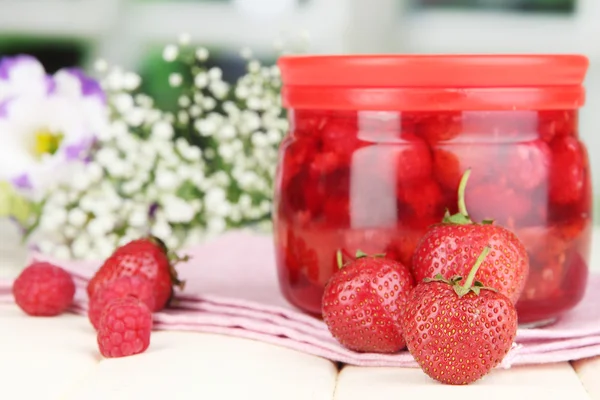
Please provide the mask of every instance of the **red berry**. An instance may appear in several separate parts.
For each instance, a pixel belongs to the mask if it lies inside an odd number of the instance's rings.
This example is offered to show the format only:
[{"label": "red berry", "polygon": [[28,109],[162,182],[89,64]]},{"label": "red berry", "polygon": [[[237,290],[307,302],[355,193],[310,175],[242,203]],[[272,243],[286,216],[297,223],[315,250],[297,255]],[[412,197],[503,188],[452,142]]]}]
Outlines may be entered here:
[{"label": "red berry", "polygon": [[403,136],[404,142],[398,143],[394,149],[396,153],[396,171],[397,181],[399,185],[413,183],[430,176],[432,172],[432,162],[431,153],[426,142],[416,136],[407,134]]},{"label": "red berry", "polygon": [[172,295],[174,285],[182,287],[184,282],[179,281],[175,270],[168,257],[166,246],[157,238],[151,237],[134,240],[116,249],[114,253],[106,260],[90,281],[87,288],[88,298],[92,298],[98,289],[122,276],[137,276],[147,279],[152,283],[155,302],[154,307],[155,311],[161,310],[166,306]]},{"label": "red berry", "polygon": [[517,330],[517,313],[510,299],[492,289],[481,287],[481,282],[474,284],[474,279],[480,264],[490,248],[486,247],[472,268],[466,280],[447,280],[440,276],[420,283],[412,290],[406,301],[405,310],[401,317],[401,324],[409,351],[425,373],[432,378],[442,383],[456,385],[465,385],[476,381],[484,376],[501,362],[512,346]]},{"label": "red berry", "polygon": [[511,185],[519,189],[530,190],[535,188],[541,185],[547,181],[549,175],[550,161],[551,156],[549,147],[543,141],[540,140],[528,143],[515,144],[510,146],[508,151],[506,164],[507,170],[507,175]]},{"label": "red berry", "polygon": [[136,298],[131,296],[115,299],[107,305],[102,313],[97,334],[97,341],[100,351],[103,356],[108,358],[123,357],[141,353],[145,351],[149,346],[152,327],[152,314],[150,310],[143,302]]},{"label": "red berry", "polygon": [[468,168],[472,170],[470,181],[474,187],[487,182],[498,182],[498,174],[497,169],[500,164],[498,148],[484,144],[481,145],[475,144],[466,145],[456,144],[438,146],[433,149],[433,166],[434,176],[443,187],[455,191],[457,188],[462,176]]},{"label": "red berry", "polygon": [[485,285],[496,289],[508,297],[511,301],[516,302],[524,287],[529,271],[529,259],[526,249],[523,244],[513,232],[503,227],[488,222],[482,223],[475,223],[470,219],[465,206],[461,201],[464,197],[464,191],[470,170],[464,175],[459,192],[459,213],[446,216],[442,223],[431,226],[424,235],[414,252],[412,270],[414,276],[417,282],[440,273],[447,280],[456,275],[465,276],[471,268],[479,254],[485,246],[489,245],[493,248],[481,266],[479,273],[479,280]]},{"label": "red berry", "polygon": [[132,276],[122,276],[98,289],[90,300],[88,311],[88,317],[95,329],[98,329],[101,315],[106,305],[116,299],[131,296],[138,298],[141,301],[152,311],[155,307],[155,302],[152,285],[150,281],[142,277]]},{"label": "red berry", "polygon": [[317,129],[322,141],[322,151],[326,153],[330,152],[339,154],[348,164],[352,156],[353,152],[363,146],[369,144],[358,137],[358,117],[356,111],[350,111],[348,112],[336,112],[335,116],[324,117]]},{"label": "red berry", "polygon": [[443,215],[444,209],[443,194],[437,182],[431,179],[426,179],[412,185],[399,185],[397,198],[400,203],[400,210],[408,208],[407,212],[402,216],[402,220],[410,221],[419,226],[426,226],[438,219]]},{"label": "red berry", "polygon": [[571,110],[567,111],[561,110],[547,110],[538,112],[538,131],[541,139],[547,142],[551,142],[555,137],[564,136],[577,136],[578,118],[578,112]]},{"label": "red berry", "polygon": [[431,143],[450,140],[459,135],[462,131],[462,112],[436,112],[432,113],[424,113],[414,114],[414,121],[416,134]]},{"label": "red berry", "polygon": [[552,155],[550,175],[550,199],[553,203],[560,204],[567,204],[575,202],[581,199],[584,189],[586,176],[585,169],[587,162],[586,155],[581,144],[575,137],[566,136],[557,138],[551,144]]},{"label": "red berry", "polygon": [[386,248],[385,252],[388,257],[399,261],[410,268],[412,264],[412,258],[415,250],[422,236],[423,232],[419,230],[404,230],[398,232],[394,237],[394,239],[390,245]]},{"label": "red berry", "polygon": [[[531,198],[519,191],[497,184],[490,183],[475,186],[465,194],[465,201],[471,217],[476,220],[492,219],[501,225],[513,229],[516,224],[526,218],[530,220],[535,216],[531,213],[532,203]],[[540,218],[544,218],[544,215],[540,214]],[[543,223],[545,219],[540,221],[536,221]]]},{"label": "red berry", "polygon": [[407,294],[415,285],[408,269],[398,262],[377,256],[363,256],[359,255],[356,260],[344,266],[333,275],[325,287],[322,303],[322,313],[323,319],[334,338],[347,348],[359,352],[394,353],[406,347],[399,321]]},{"label": "red berry", "polygon": [[16,304],[27,314],[33,316],[55,316],[61,314],[72,304],[75,292],[75,285],[73,279],[70,274],[63,269],[47,262],[34,262],[22,271],[13,284],[12,291]]},{"label": "red berry", "polygon": [[287,245],[285,249],[285,255],[284,262],[287,267],[291,282],[293,283],[297,283],[302,275],[310,278],[308,279],[314,283],[319,283],[319,260],[316,251],[308,247],[306,240],[294,233],[293,229],[289,229],[287,237]]}]

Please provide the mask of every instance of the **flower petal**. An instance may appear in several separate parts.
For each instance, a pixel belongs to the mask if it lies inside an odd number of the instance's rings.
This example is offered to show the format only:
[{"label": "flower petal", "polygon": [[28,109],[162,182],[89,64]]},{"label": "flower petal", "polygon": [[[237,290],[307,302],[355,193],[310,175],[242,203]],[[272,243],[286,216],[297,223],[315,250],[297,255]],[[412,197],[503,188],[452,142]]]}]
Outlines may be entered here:
[{"label": "flower petal", "polygon": [[0,103],[8,99],[23,95],[33,95],[38,96],[45,95],[49,90],[49,82],[43,65],[34,57],[27,55],[19,55],[11,57],[5,57],[0,60]]},{"label": "flower petal", "polygon": [[54,80],[56,85],[55,90],[56,93],[62,96],[75,97],[95,97],[103,103],[106,103],[106,96],[98,81],[87,75],[80,68],[65,68],[58,71],[54,76]]}]

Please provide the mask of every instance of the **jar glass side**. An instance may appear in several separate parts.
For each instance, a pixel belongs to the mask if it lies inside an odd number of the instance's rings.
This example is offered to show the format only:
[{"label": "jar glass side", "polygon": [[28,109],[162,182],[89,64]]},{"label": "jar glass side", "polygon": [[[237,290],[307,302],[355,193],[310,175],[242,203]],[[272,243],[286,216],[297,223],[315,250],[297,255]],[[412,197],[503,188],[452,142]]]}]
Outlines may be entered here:
[{"label": "jar glass side", "polygon": [[429,225],[440,221],[446,209],[456,213],[458,180],[467,168],[473,168],[465,200],[474,220],[493,218],[498,223],[515,231],[527,247],[531,262],[531,274],[518,306],[520,321],[527,323],[552,318],[578,303],[586,283],[591,231],[591,182],[586,149],[578,138],[577,110],[535,111],[387,112],[290,110],[290,133],[282,144],[276,184],[274,218],[276,252],[281,288],[291,303],[313,314],[319,314],[323,287],[336,268],[336,250],[341,250],[349,257],[359,249],[368,253],[384,253],[409,265],[413,250]]}]

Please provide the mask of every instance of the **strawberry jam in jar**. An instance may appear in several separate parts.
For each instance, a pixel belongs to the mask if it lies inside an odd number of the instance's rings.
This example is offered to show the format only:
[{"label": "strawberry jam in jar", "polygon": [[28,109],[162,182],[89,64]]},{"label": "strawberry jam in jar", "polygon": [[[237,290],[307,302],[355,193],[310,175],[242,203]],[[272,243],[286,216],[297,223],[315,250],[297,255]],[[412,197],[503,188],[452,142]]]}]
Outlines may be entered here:
[{"label": "strawberry jam in jar", "polygon": [[578,111],[584,102],[583,80],[589,63],[585,57],[576,55],[503,55],[361,56],[285,56],[279,62],[283,82],[282,100],[288,112],[290,129],[280,148],[280,160],[277,171],[273,215],[276,256],[281,289],[288,301],[310,314],[320,315],[323,287],[338,267],[336,256],[338,249],[349,259],[359,250],[368,253],[384,253],[410,267],[414,248],[429,226],[442,220],[446,209],[456,214],[459,179],[467,169],[472,169],[465,195],[467,209],[474,222],[489,218],[515,232],[529,252],[530,274],[517,306],[521,325],[545,325],[579,304],[587,285],[592,216],[592,191],[587,151],[578,134]]}]

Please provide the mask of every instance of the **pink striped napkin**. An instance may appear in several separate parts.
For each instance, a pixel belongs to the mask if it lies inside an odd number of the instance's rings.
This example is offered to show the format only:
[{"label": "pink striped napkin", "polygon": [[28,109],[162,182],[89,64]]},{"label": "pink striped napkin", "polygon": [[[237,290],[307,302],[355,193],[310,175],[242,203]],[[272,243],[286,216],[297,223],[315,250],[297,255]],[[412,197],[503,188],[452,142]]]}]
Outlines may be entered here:
[{"label": "pink striped napkin", "polygon": [[[282,296],[278,287],[272,237],[236,230],[213,240],[182,252],[192,257],[188,263],[178,265],[179,276],[186,281],[186,289],[177,295],[177,302],[172,308],[155,314],[155,328],[165,330],[183,330],[224,334],[268,342],[343,363],[362,366],[391,366],[416,367],[414,360],[407,351],[392,355],[355,353],[340,346],[331,336],[324,323],[295,309]],[[517,365],[566,361],[600,355],[600,292],[594,289],[600,286],[600,276],[592,276],[585,299],[578,307],[552,326],[539,329],[520,329],[513,348],[502,364],[504,368]],[[31,257],[57,263],[73,273],[78,287],[73,312],[85,315],[87,308],[85,289],[86,282],[101,263],[59,262],[33,253]],[[0,281],[0,301],[13,301],[10,292],[10,281]]]}]

